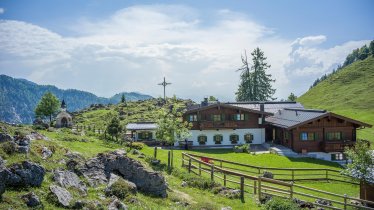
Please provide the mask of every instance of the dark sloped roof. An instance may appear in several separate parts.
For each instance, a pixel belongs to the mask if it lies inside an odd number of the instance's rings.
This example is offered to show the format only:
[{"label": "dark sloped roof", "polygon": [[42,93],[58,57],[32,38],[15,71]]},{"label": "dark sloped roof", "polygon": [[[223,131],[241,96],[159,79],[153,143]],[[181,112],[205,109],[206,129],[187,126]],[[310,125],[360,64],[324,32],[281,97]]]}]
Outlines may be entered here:
[{"label": "dark sloped roof", "polygon": [[275,126],[291,129],[296,127],[324,117],[330,117],[330,116],[349,121],[350,122],[360,126],[371,127],[371,125],[339,115],[334,113],[328,112],[325,110],[303,109],[295,109],[285,108],[287,109],[280,110],[273,115],[266,118],[266,122],[267,122]]},{"label": "dark sloped roof", "polygon": [[272,115],[272,113],[268,112],[260,111],[258,108],[258,110],[242,107],[238,106],[234,106],[230,104],[226,103],[213,103],[215,104],[210,104],[205,106],[197,105],[195,105],[192,107],[187,108],[186,114],[198,111],[200,111],[208,109],[219,106],[227,108],[238,109],[245,111],[261,114],[268,115]]},{"label": "dark sloped roof", "polygon": [[150,122],[146,122],[148,123],[130,123],[126,125],[126,129],[129,130],[154,130],[158,128],[158,125],[156,123]]}]

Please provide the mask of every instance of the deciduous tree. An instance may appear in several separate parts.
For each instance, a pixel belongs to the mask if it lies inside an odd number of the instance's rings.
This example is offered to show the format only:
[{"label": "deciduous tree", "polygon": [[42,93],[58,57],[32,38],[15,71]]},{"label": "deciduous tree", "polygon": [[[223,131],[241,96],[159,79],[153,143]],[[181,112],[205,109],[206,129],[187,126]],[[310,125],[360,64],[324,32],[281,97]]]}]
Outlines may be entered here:
[{"label": "deciduous tree", "polygon": [[48,92],[44,94],[38,104],[35,110],[35,113],[36,117],[49,117],[50,123],[51,126],[52,124],[52,118],[55,113],[59,110],[59,106],[60,102],[57,97],[50,92]]}]

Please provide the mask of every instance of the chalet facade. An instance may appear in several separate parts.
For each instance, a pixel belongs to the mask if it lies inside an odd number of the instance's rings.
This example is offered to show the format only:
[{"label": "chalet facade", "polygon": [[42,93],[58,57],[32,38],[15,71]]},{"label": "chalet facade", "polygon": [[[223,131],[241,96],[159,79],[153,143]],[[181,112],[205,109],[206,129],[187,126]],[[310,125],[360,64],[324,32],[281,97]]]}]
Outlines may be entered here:
[{"label": "chalet facade", "polygon": [[130,123],[126,125],[126,129],[129,133],[129,137],[130,137],[136,141],[148,141],[155,140],[156,138],[156,131],[158,127],[156,123],[152,122],[140,122],[138,123]]},{"label": "chalet facade", "polygon": [[191,136],[187,139],[192,143],[193,146],[208,146],[212,147],[217,146],[230,146],[247,143],[256,144],[261,144],[265,142],[265,128],[264,121],[265,117],[272,114],[264,111],[240,107],[222,103],[208,104],[206,101],[201,104],[194,107],[191,107],[184,113],[183,118],[192,124],[190,131]]},{"label": "chalet facade", "polygon": [[343,153],[345,147],[349,147],[354,145],[356,141],[356,130],[366,127],[371,127],[371,125],[358,121],[324,110],[297,109],[287,108],[279,110],[272,116],[266,117],[266,122],[268,123],[267,132],[267,138],[272,140],[275,143],[283,145],[298,153],[305,154],[318,158],[328,160],[344,160],[345,158]]}]

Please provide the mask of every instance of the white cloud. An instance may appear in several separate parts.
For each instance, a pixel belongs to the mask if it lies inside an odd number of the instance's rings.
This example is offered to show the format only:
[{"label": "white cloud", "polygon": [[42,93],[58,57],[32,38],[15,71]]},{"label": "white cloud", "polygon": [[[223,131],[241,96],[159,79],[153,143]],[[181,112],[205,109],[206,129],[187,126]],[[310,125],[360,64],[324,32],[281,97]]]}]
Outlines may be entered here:
[{"label": "white cloud", "polygon": [[[305,91],[316,77],[342,61],[347,53],[364,42],[348,42],[336,47],[325,49],[317,47],[327,39],[324,35],[306,37],[293,40],[278,37],[275,31],[253,21],[244,14],[226,10],[214,11],[208,14],[213,21],[206,21],[200,10],[180,5],[148,5],[128,7],[118,11],[108,18],[101,20],[81,19],[71,27],[79,36],[65,37],[39,26],[19,21],[0,20],[0,73],[26,78],[42,84],[53,84],[65,88],[76,88],[90,91],[102,96],[109,96],[120,91],[139,91],[158,96],[162,95],[162,87],[157,86],[164,75],[173,84],[166,89],[168,94],[175,94],[180,97],[198,100],[207,95],[213,95],[223,100],[234,100],[240,74],[234,70],[241,66],[240,54],[247,48],[248,53],[257,46],[263,49],[271,66],[269,71],[277,81],[274,85],[277,90],[277,97],[284,98],[292,91],[298,93]],[[309,74],[309,80],[299,80]]]},{"label": "white cloud", "polygon": [[4,8],[0,8],[0,14],[4,14],[5,10]]}]

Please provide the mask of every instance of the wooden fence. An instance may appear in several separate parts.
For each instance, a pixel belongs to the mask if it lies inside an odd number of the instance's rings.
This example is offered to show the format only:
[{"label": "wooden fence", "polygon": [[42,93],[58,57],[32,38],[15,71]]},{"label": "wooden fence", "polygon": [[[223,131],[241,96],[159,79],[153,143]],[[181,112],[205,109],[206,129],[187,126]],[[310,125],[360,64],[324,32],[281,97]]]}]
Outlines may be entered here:
[{"label": "wooden fence", "polygon": [[348,177],[343,175],[337,170],[326,168],[284,168],[268,167],[254,166],[249,164],[245,164],[231,161],[203,156],[192,154],[188,155],[198,158],[208,159],[214,161],[215,164],[222,168],[222,167],[228,169],[249,174],[259,176],[257,175],[262,175],[266,171],[271,172],[276,179],[286,181],[291,181],[314,180],[339,181],[359,185],[359,183],[353,181]]},{"label": "wooden fence", "polygon": [[222,182],[224,186],[231,185],[235,186],[239,185],[240,195],[244,202],[245,193],[249,193],[255,196],[257,195],[259,200],[260,200],[266,196],[274,196],[292,199],[296,198],[304,201],[311,202],[315,199],[321,199],[325,201],[331,202],[331,206],[318,203],[312,203],[313,206],[318,206],[331,209],[351,209],[353,208],[368,209],[374,210],[374,208],[366,207],[369,205],[374,205],[372,201],[363,200],[345,195],[340,195],[295,184],[292,182],[287,182],[279,180],[271,179],[259,176],[255,176],[227,169],[222,166],[223,160],[217,166],[213,163],[203,161],[195,155],[184,153],[182,153],[182,167],[186,167],[189,173],[194,173],[201,176],[204,175],[210,177],[211,180],[217,182],[217,183]]},{"label": "wooden fence", "polygon": [[79,125],[74,125],[72,128],[73,131],[82,131],[86,130],[95,132],[96,133],[100,134],[104,133],[105,129],[99,127],[94,125],[93,126]]}]

